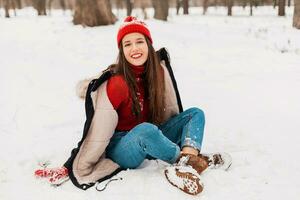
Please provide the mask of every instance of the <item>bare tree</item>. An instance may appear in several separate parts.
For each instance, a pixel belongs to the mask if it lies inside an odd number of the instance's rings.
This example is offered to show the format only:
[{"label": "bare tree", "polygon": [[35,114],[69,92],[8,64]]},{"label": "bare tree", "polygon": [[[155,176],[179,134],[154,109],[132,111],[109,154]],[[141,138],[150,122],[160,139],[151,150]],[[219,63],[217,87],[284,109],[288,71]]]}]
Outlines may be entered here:
[{"label": "bare tree", "polygon": [[293,23],[293,27],[298,28],[296,29],[300,29],[300,0],[294,0],[294,10]]},{"label": "bare tree", "polygon": [[253,16],[253,0],[249,0],[250,2],[250,16]]},{"label": "bare tree", "polygon": [[287,0],[278,0],[278,16],[285,16],[285,1]]},{"label": "bare tree", "polygon": [[155,10],[154,17],[156,19],[167,21],[169,6],[169,4],[167,0],[152,0],[152,3]]},{"label": "bare tree", "polygon": [[84,26],[91,26],[89,27],[104,25],[114,24],[117,20],[115,15],[112,13],[110,1],[108,0],[77,0],[76,2],[74,18],[73,17],[73,22],[76,26],[76,24],[80,24]]},{"label": "bare tree", "polygon": [[187,15],[188,13],[189,15],[189,0],[183,0],[183,14]]},{"label": "bare tree", "polygon": [[182,2],[182,0],[176,0],[176,13],[178,16],[179,12]]},{"label": "bare tree", "polygon": [[20,8],[21,10],[22,6],[21,0],[14,0],[16,4],[16,6],[19,10]]},{"label": "bare tree", "polygon": [[75,0],[66,0],[66,5],[67,9],[74,10],[75,6]]},{"label": "bare tree", "polygon": [[10,16],[9,14],[10,0],[4,0],[3,4],[4,2],[5,16],[7,18],[11,17]]},{"label": "bare tree", "polygon": [[218,0],[214,0],[214,6],[216,10],[218,5]]},{"label": "bare tree", "polygon": [[[247,0],[242,0],[242,5],[243,9],[245,9],[247,5]],[[250,1],[251,1],[252,0],[250,0]]]},{"label": "bare tree", "polygon": [[4,7],[5,11],[5,17],[8,18],[10,17],[9,10],[12,9],[14,10],[14,14],[16,17],[16,4],[15,0],[3,0]]},{"label": "bare tree", "polygon": [[46,0],[33,0],[33,6],[37,11],[39,16],[40,15],[47,15],[46,8]]},{"label": "bare tree", "polygon": [[227,5],[228,9],[227,15],[230,16],[232,16],[232,10],[233,4],[233,0],[226,0]]},{"label": "bare tree", "polygon": [[64,12],[66,9],[66,4],[65,0],[59,0],[60,5]]},{"label": "bare tree", "polygon": [[276,7],[278,4],[278,0],[273,0],[273,8],[277,8]]},{"label": "bare tree", "polygon": [[203,15],[205,15],[207,11],[208,7],[208,0],[203,0]]},{"label": "bare tree", "polygon": [[133,2],[134,4],[133,0],[126,0],[127,15],[128,16],[130,16],[132,12],[133,6]]}]

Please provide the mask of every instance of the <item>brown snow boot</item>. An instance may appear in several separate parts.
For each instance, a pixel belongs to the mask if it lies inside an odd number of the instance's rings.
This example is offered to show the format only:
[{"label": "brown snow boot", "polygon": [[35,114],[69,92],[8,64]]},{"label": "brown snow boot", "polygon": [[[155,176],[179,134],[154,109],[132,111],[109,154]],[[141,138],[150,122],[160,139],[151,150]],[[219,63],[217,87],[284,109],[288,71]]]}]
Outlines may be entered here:
[{"label": "brown snow boot", "polygon": [[187,154],[181,154],[177,161],[173,166],[167,167],[165,171],[165,175],[168,181],[174,186],[178,188],[188,194],[195,195],[200,194],[203,190],[203,185],[200,179],[200,173],[204,171],[208,166],[208,164],[206,160],[198,156]]},{"label": "brown snow boot", "polygon": [[200,175],[194,170],[189,166],[170,166],[165,169],[165,176],[169,182],[170,183],[174,186],[186,193],[192,195],[196,195],[202,192],[203,190],[203,185],[200,179]]},{"label": "brown snow boot", "polygon": [[197,155],[199,156],[188,154],[181,154],[180,158],[178,159],[180,160],[181,157],[185,156],[189,157],[189,158],[186,163],[188,165],[189,165],[199,173],[197,174],[201,174],[208,166],[208,160],[204,158],[206,157],[201,156],[201,154]]},{"label": "brown snow boot", "polygon": [[225,152],[218,152],[220,153],[215,153],[203,154],[197,155],[200,157],[206,160],[208,164],[208,168],[213,169],[222,169],[226,171],[231,167],[232,163],[232,159],[231,155]]}]

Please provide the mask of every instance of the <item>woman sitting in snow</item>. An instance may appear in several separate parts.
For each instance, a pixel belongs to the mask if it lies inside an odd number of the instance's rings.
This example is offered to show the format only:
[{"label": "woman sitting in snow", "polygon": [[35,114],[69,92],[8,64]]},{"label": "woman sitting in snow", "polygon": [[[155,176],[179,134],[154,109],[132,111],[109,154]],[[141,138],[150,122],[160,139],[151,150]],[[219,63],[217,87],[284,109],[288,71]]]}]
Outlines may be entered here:
[{"label": "woman sitting in snow", "polygon": [[117,36],[117,44],[119,48],[118,62],[110,67],[100,78],[91,82],[88,90],[90,94],[86,100],[91,97],[92,106],[86,106],[87,112],[87,118],[82,139],[72,152],[71,156],[62,168],[36,170],[35,175],[39,177],[47,177],[52,184],[59,184],[68,178],[78,187],[85,190],[96,183],[108,179],[123,169],[135,169],[146,159],[160,159],[173,165],[165,169],[165,175],[170,183],[188,194],[196,195],[204,189],[200,179],[200,174],[210,166],[224,165],[224,160],[221,153],[210,157],[200,154],[203,137],[205,119],[203,111],[197,108],[191,108],[182,112],[182,107],[174,76],[166,66],[165,62],[159,58],[152,45],[152,37],[146,24],[133,17],[127,17],[119,29]]}]

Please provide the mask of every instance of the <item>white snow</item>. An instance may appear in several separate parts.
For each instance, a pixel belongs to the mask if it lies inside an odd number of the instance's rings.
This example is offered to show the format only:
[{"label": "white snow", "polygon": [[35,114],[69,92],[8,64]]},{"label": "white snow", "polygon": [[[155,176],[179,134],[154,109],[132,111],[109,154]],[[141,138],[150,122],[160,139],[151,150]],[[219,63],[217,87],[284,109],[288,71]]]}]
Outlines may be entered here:
[{"label": "white snow", "polygon": [[[23,199],[70,199],[74,200],[91,199],[198,199],[206,200],[235,199],[251,200],[280,199],[297,200],[300,195],[300,145],[299,126],[300,114],[300,30],[292,29],[292,17],[293,7],[287,8],[287,17],[276,17],[277,10],[270,7],[261,7],[254,9],[254,17],[248,17],[250,11],[237,7],[233,8],[234,17],[227,17],[225,8],[209,8],[207,16],[202,16],[202,9],[192,9],[190,16],[176,15],[172,9],[168,23],[151,19],[146,21],[150,27],[156,49],[165,46],[169,50],[172,64],[182,97],[184,108],[195,107],[203,108],[206,115],[206,124],[203,152],[229,152],[233,158],[233,165],[229,171],[211,170],[203,175],[204,191],[200,196],[192,197],[171,186],[165,178],[163,173],[166,163],[159,161],[145,161],[139,169],[123,171],[118,176],[124,179],[111,182],[105,191],[97,192],[94,187],[86,191],[82,191],[73,186],[70,181],[57,188],[51,187],[42,180],[36,180],[32,173],[39,167],[38,163],[51,161],[50,167],[60,166],[66,160],[81,137],[85,117],[84,104],[75,94],[76,83],[80,80],[96,74],[114,61],[117,55],[116,34],[120,21],[114,25],[92,28],[86,28],[72,25],[72,15],[68,12],[64,14],[58,10],[54,10],[51,16],[37,17],[34,10],[30,8],[17,11],[18,16],[7,19],[3,19],[4,11],[0,8],[0,137],[0,199],[7,200]],[[119,17],[124,16],[124,12],[118,12]],[[141,12],[136,10],[137,15]]]}]

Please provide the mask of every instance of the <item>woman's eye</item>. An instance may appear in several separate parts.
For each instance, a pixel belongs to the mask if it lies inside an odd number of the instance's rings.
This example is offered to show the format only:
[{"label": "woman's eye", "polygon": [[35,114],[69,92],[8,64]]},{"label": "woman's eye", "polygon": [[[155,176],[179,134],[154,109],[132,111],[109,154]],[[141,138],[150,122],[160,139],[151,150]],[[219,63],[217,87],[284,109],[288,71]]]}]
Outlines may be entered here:
[{"label": "woman's eye", "polygon": [[124,43],[124,47],[126,47],[130,46],[130,43],[126,43],[125,45]]},{"label": "woman's eye", "polygon": [[144,43],[144,41],[138,41],[137,43],[142,44],[140,43]]}]

